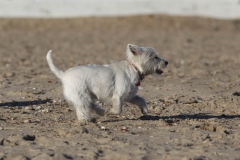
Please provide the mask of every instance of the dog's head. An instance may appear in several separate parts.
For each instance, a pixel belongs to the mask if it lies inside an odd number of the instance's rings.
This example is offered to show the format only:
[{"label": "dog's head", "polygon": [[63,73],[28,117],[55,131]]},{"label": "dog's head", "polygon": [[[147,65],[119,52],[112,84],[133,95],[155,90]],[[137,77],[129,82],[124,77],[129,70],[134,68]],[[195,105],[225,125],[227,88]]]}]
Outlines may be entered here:
[{"label": "dog's head", "polygon": [[147,75],[155,73],[160,74],[162,74],[163,73],[162,68],[165,68],[168,64],[169,63],[165,60],[159,57],[158,54],[154,48],[148,47],[140,47],[136,45],[130,44],[128,44],[126,53],[128,58],[128,61],[134,64],[141,73],[142,74]]}]

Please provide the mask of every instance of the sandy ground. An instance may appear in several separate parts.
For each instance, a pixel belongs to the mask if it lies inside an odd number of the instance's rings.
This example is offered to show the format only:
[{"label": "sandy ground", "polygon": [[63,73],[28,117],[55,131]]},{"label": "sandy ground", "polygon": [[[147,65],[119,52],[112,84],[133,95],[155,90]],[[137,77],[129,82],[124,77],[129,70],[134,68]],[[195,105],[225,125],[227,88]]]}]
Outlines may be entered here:
[{"label": "sandy ground", "polygon": [[[226,21],[200,18],[194,17],[190,18],[174,17],[152,15],[150,16],[107,18],[86,18],[53,20],[35,19],[0,19],[0,26],[0,154],[0,159],[92,159],[140,159],[144,160],[153,159],[190,159],[194,160],[211,159],[240,159],[240,24],[238,20]],[[122,115],[117,118],[109,117],[101,117],[98,123],[93,123],[83,126],[79,125],[73,107],[65,102],[62,93],[61,83],[53,74],[48,67],[45,57],[48,50],[52,49],[55,63],[64,70],[72,66],[92,63],[97,64],[104,64],[125,59],[125,48],[128,43],[136,44],[140,46],[152,46],[159,52],[160,56],[168,60],[169,65],[161,76],[150,76],[146,78],[139,88],[139,95],[145,97],[150,111],[149,116],[142,116],[140,110],[136,107],[126,103],[124,107]],[[102,106],[106,109],[110,106]]]}]

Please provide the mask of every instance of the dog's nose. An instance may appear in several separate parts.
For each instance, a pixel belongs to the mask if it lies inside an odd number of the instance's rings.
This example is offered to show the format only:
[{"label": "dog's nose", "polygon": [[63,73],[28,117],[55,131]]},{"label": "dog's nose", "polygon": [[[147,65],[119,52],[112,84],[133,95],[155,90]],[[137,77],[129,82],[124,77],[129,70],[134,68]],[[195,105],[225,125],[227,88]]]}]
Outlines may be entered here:
[{"label": "dog's nose", "polygon": [[165,65],[167,66],[168,65],[168,61],[165,61]]}]

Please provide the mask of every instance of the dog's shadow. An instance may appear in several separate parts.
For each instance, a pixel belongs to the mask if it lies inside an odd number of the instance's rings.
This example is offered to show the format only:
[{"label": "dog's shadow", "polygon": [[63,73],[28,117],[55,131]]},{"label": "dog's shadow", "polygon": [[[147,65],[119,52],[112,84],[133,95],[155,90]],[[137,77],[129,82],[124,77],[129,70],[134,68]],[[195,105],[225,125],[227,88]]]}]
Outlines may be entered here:
[{"label": "dog's shadow", "polygon": [[142,120],[150,120],[152,121],[159,120],[163,119],[161,120],[174,119],[179,119],[183,120],[188,119],[203,119],[205,120],[214,118],[219,119],[229,119],[240,118],[240,115],[227,115],[223,114],[219,115],[211,115],[203,113],[197,113],[199,114],[195,114],[191,115],[189,114],[169,116],[151,116],[153,115],[142,116],[137,119]]},{"label": "dog's shadow", "polygon": [[114,119],[110,119],[108,120],[102,121],[102,123],[113,122],[124,121],[128,120],[133,121],[137,120],[148,121],[153,121],[164,120],[171,123],[171,119],[177,119],[181,120],[190,119],[201,119],[205,120],[213,118],[220,119],[231,119],[240,118],[240,115],[224,115],[226,114],[218,115],[211,115],[203,113],[200,113],[191,115],[190,114],[186,115],[187,114],[182,115],[166,116],[154,116],[152,115],[142,116],[138,118],[128,119],[129,118],[121,119],[117,119],[119,118]]},{"label": "dog's shadow", "polygon": [[46,104],[48,102],[52,102],[52,100],[50,99],[44,99],[46,100],[41,100],[25,101],[16,101],[10,102],[0,103],[0,107],[22,107],[31,105],[35,105]]}]

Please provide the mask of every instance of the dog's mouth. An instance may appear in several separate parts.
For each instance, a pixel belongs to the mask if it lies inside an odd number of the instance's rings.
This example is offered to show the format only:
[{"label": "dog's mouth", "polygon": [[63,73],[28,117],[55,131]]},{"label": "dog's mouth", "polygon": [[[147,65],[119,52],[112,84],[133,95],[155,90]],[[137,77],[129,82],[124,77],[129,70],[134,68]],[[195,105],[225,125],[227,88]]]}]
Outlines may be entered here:
[{"label": "dog's mouth", "polygon": [[156,73],[160,74],[160,75],[164,72],[160,69],[156,69]]}]

